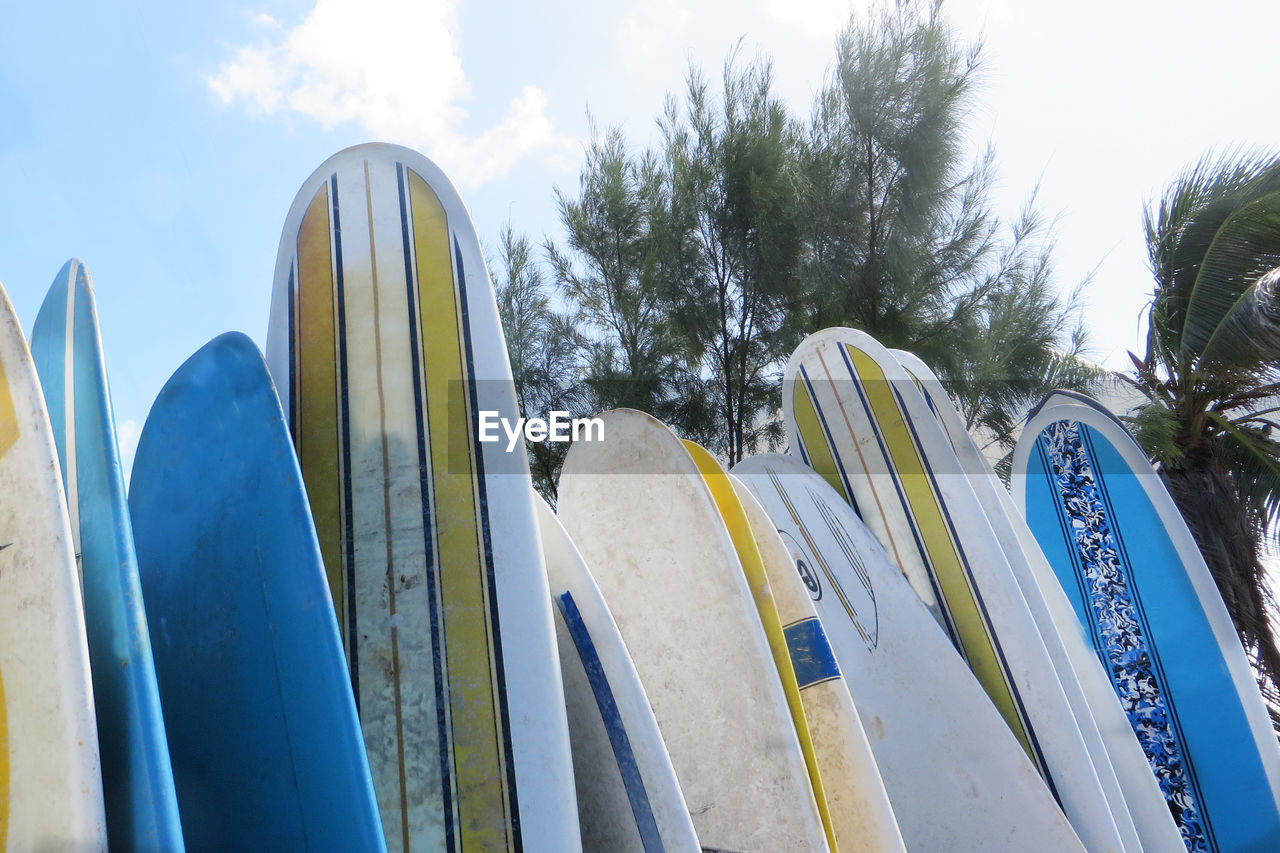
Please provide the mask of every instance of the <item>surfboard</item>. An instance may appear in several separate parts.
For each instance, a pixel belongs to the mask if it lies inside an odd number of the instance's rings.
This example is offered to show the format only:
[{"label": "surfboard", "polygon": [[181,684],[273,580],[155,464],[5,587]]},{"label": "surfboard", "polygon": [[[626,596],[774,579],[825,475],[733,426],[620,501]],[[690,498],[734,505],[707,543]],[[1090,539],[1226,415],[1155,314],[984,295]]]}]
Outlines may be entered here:
[{"label": "surfboard", "polygon": [[737,464],[732,471],[754,494],[776,526],[810,595],[856,706],[908,850],[1060,851],[1083,850],[1078,838],[1024,751],[919,597],[852,510],[821,477],[792,457],[764,453]]},{"label": "surfboard", "polygon": [[395,850],[574,850],[580,845],[569,739],[553,624],[524,447],[507,452],[505,442],[481,443],[481,412],[516,421],[518,410],[501,325],[481,250],[465,206],[444,174],[421,154],[395,145],[367,144],[343,150],[321,165],[304,183],[286,219],[278,255],[266,349],[301,463],[344,642],[389,847]]},{"label": "surfboard", "polygon": [[132,472],[129,503],[170,752],[187,847],[192,850],[383,851],[385,847],[336,622],[298,468],[276,395],[257,346],[241,333],[228,333],[212,340],[179,367],[160,392],[142,429]]},{"label": "surfboard", "polygon": [[889,350],[911,376],[942,427],[1000,543],[1039,628],[1072,708],[1127,846],[1137,849],[1179,850],[1181,836],[1113,688],[1108,679],[1052,569],[1012,499],[966,429],[963,421],[932,369],[911,353]]},{"label": "surfboard", "polygon": [[590,568],[634,661],[678,777],[700,842],[706,847],[732,851],[829,849],[804,760],[772,653],[737,553],[693,458],[670,429],[645,413],[622,409],[603,414],[603,440],[574,442],[566,458],[558,486],[558,515]]},{"label": "surfboard", "polygon": [[105,851],[106,845],[100,766],[81,593],[57,459],[46,407],[26,340],[6,293],[0,286],[0,849],[11,851],[58,849]]},{"label": "surfboard", "polygon": [[714,501],[720,517],[729,535],[753,598],[787,702],[787,706],[799,741],[827,842],[834,853],[838,847],[821,772],[806,714],[799,681],[791,657],[790,648],[759,550],[744,510],[724,470],[708,450],[686,439],[683,444],[695,463]]},{"label": "surfboard", "polygon": [[634,664],[601,594],[580,554],[549,506],[539,496],[537,500],[538,520],[556,621],[557,637],[573,753],[579,816],[584,850],[623,853],[656,853],[660,851],[696,853],[701,850],[679,783]]},{"label": "surfboard", "polygon": [[31,349],[47,405],[67,499],[73,548],[79,560],[101,761],[107,837],[113,849],[182,851],[182,834],[137,566],[91,278],[83,262],[73,258],[60,270],[45,298],[32,329]]},{"label": "surfboard", "polygon": [[[787,651],[795,672],[816,762],[821,770],[832,828],[839,847],[846,850],[906,851],[869,743],[842,673],[810,597],[810,591],[797,570],[798,565],[771,519],[749,489],[731,473],[727,477],[744,513],[757,548],[784,633]],[[724,513],[728,525],[732,514]]]},{"label": "surfboard", "polygon": [[784,412],[790,445],[808,462],[846,490],[846,496],[925,601],[937,604],[958,649],[1056,796],[1088,850],[1125,850],[1123,837],[1045,644],[998,540],[942,430],[908,374],[886,349],[865,333],[849,329],[828,329],[805,338],[789,360],[784,379]]},{"label": "surfboard", "polygon": [[1098,404],[1054,394],[1049,404],[1033,412],[1015,450],[1013,485],[1015,504],[1019,505],[1108,673],[1190,851],[1256,851],[1280,849],[1280,751],[1243,650],[1205,563],[1176,507],[1140,448],[1119,422]]}]

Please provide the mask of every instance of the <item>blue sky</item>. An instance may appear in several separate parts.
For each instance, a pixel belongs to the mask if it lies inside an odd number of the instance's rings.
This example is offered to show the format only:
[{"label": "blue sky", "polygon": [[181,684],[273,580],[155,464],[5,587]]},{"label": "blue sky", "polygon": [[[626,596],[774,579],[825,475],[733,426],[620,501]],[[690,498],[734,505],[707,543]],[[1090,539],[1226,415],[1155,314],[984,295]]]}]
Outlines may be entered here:
[{"label": "blue sky", "polygon": [[[746,55],[771,54],[780,91],[803,116],[832,58],[835,33],[850,7],[839,0],[627,0],[607,4],[561,0],[534,4],[385,0],[287,0],[270,2],[9,5],[0,35],[0,278],[28,331],[53,275],[70,256],[84,258],[93,277],[126,465],[150,403],[169,374],[202,343],[225,330],[239,329],[264,344],[274,258],[284,218],[298,186],[323,159],[346,145],[377,138],[412,145],[437,160],[454,179],[472,210],[482,240],[492,241],[504,220],[536,238],[557,232],[551,188],[572,189],[588,134],[587,108],[601,125],[621,124],[638,146],[650,142],[664,93],[679,89],[690,60],[714,73],[740,36]],[[1151,290],[1140,235],[1141,205],[1211,146],[1280,145],[1276,76],[1269,73],[1280,9],[1271,3],[1106,3],[1040,4],[1004,0],[953,0],[945,7],[962,35],[984,34],[988,50],[986,87],[972,125],[974,147],[995,143],[1000,171],[998,209],[1011,216],[1039,181],[1041,209],[1058,217],[1057,278],[1065,288],[1097,269],[1085,296],[1096,358],[1122,368],[1125,349],[1139,347],[1138,315]]]}]

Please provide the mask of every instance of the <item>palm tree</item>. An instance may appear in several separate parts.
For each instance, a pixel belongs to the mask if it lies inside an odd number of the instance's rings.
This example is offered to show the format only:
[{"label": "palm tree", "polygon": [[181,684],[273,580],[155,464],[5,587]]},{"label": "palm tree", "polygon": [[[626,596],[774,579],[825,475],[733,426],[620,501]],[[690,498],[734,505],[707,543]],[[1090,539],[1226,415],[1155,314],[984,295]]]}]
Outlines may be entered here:
[{"label": "palm tree", "polygon": [[1132,420],[1139,440],[1149,452],[1196,539],[1244,643],[1280,731],[1280,650],[1271,631],[1277,608],[1260,559],[1266,539],[1277,535],[1276,512],[1280,505],[1280,303],[1280,154],[1253,151],[1206,157],[1180,175],[1156,206],[1146,208],[1144,222],[1154,281],[1145,358],[1129,353],[1136,369],[1133,381],[1148,399]]}]

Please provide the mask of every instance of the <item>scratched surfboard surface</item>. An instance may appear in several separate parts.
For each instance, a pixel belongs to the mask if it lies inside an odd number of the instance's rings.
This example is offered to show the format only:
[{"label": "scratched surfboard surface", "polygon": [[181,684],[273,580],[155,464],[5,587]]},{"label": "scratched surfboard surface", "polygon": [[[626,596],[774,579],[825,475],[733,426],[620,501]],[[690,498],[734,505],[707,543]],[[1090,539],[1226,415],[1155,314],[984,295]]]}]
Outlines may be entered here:
[{"label": "scratched surfboard surface", "polygon": [[108,837],[112,846],[120,849],[181,851],[182,833],[138,571],[91,278],[83,262],[74,259],[66,263],[53,282],[33,325],[31,347],[49,412],[67,497],[71,533],[80,562],[102,765]]},{"label": "scratched surfboard surface", "polygon": [[25,337],[6,295],[0,287],[0,850],[106,850],[106,844],[99,757],[81,593],[57,459],[45,404]]},{"label": "scratched surfboard surface", "polygon": [[515,419],[517,408],[507,353],[483,256],[467,211],[443,172],[410,148],[370,143],[344,150],[321,165],[303,185],[286,220],[277,260],[266,352],[297,447],[343,638],[390,850],[571,850],[580,845],[566,717],[551,613],[523,447],[479,442],[479,412]]},{"label": "scratched surfboard surface", "polygon": [[555,606],[557,635],[574,756],[575,777],[584,849],[636,853],[697,853],[701,849],[676,774],[634,663],[600,591],[577,548],[549,506],[539,497],[537,510],[552,599]]},{"label": "scratched surfboard surface", "polygon": [[642,681],[690,811],[699,842],[706,848],[735,851],[829,851],[794,722],[755,600],[731,538],[696,462],[674,432],[654,418],[636,410],[618,409],[603,414],[603,440],[574,442],[566,458],[559,482],[557,513],[595,578]]},{"label": "scratched surfboard surface", "polygon": [[1280,752],[1259,693],[1221,597],[1184,521],[1139,446],[1110,412],[1088,398],[1055,391],[1032,414],[1015,450],[1012,484],[1015,497],[1113,684],[1190,852],[1280,850]]}]

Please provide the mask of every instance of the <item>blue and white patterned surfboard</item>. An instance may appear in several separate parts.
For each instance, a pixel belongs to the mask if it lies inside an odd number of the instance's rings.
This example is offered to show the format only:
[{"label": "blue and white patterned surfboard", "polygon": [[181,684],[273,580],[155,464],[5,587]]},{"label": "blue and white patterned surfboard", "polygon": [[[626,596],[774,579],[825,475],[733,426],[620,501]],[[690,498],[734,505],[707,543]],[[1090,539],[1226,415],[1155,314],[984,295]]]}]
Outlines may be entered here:
[{"label": "blue and white patterned surfboard", "polygon": [[1115,417],[1093,401],[1054,394],[1032,414],[1014,455],[1014,495],[1104,664],[1168,802],[1189,852],[1214,853],[1280,850],[1280,750],[1239,640],[1206,566],[1179,512],[1140,448]]}]

